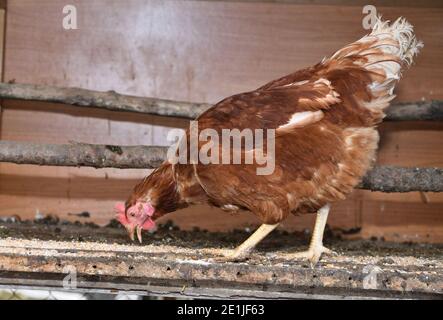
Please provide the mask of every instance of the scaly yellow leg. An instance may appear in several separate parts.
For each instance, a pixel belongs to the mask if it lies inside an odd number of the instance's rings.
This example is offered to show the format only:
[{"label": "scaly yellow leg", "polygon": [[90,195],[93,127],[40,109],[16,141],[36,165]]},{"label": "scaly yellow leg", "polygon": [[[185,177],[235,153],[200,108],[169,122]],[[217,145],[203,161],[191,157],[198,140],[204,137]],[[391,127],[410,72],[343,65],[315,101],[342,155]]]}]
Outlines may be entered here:
[{"label": "scaly yellow leg", "polygon": [[230,261],[237,261],[245,259],[257,244],[261,241],[272,231],[279,225],[278,223],[273,225],[266,224],[262,224],[250,237],[234,250],[226,250],[224,258],[217,260]]},{"label": "scaly yellow leg", "polygon": [[305,258],[309,260],[313,267],[318,261],[323,253],[330,254],[336,254],[335,252],[323,246],[323,236],[330,208],[330,204],[327,204],[318,211],[312,236],[310,244],[309,249],[306,251],[301,252],[287,255],[288,258]]}]

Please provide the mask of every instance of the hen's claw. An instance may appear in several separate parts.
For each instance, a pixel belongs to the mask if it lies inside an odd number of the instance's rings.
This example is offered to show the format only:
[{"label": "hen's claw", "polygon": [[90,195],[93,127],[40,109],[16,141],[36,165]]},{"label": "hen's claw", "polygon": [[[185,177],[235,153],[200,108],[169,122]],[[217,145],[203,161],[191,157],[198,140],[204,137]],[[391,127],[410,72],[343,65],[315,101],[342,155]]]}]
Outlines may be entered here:
[{"label": "hen's claw", "polygon": [[302,258],[306,259],[310,262],[311,266],[315,266],[318,262],[323,254],[338,255],[336,252],[327,248],[322,245],[319,245],[309,249],[305,251],[295,253],[286,255],[285,257],[289,259],[298,259]]},{"label": "hen's claw", "polygon": [[301,252],[287,255],[289,259],[298,258],[304,258],[311,262],[311,267],[314,267],[320,259],[320,258],[323,253],[328,254],[337,254],[329,249],[323,246],[323,235],[330,207],[330,205],[328,204],[318,210],[310,245],[308,250]]},{"label": "hen's claw", "polygon": [[212,259],[215,262],[239,262],[247,260],[248,256],[248,255],[241,251],[237,249],[234,250],[230,249],[226,249],[221,252],[222,256],[220,257],[216,257]]}]

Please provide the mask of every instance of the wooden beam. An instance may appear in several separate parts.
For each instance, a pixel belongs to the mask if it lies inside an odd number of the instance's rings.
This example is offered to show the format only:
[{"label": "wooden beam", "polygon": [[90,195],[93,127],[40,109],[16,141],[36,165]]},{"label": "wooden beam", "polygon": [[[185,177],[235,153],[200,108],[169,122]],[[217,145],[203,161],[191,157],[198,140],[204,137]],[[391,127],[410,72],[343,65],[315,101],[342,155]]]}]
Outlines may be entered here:
[{"label": "wooden beam", "polygon": [[379,166],[374,168],[364,177],[362,182],[357,188],[374,191],[391,192],[409,192],[413,191],[432,192],[443,192],[443,169],[435,168],[402,168],[390,166]]},{"label": "wooden beam", "polygon": [[65,88],[39,85],[0,83],[0,98],[7,99],[14,99],[32,101],[38,101],[60,103],[81,107],[91,107],[104,109],[114,111],[119,111],[134,112],[154,115],[180,117],[193,119],[210,106],[209,104],[199,103],[193,103],[160,99],[139,97],[119,94],[113,91],[101,92],[77,88]]},{"label": "wooden beam", "polygon": [[[0,162],[56,166],[84,166],[98,168],[112,167],[117,168],[136,168],[145,169],[158,167],[166,158],[168,147],[144,146],[125,146],[97,145],[78,143],[67,145],[46,144],[26,142],[0,141]],[[375,168],[366,175],[358,188],[386,192],[408,192],[412,191],[435,192],[443,192],[443,169],[433,168],[402,168],[385,166]]]},{"label": "wooden beam", "polygon": [[106,168],[141,168],[146,169],[158,167],[166,158],[167,147],[145,146],[124,146],[102,145],[96,145],[80,143],[75,143],[67,145],[49,144],[45,144],[29,142],[0,141],[0,162],[7,162],[19,164],[29,164],[59,166]]},{"label": "wooden beam", "polygon": [[[77,88],[65,88],[30,84],[0,83],[0,98],[7,99],[61,103],[81,107],[91,107],[104,109],[114,111],[121,111],[142,113],[146,114],[194,119],[200,114],[212,105],[205,103],[197,103],[151,98],[131,96],[119,94],[113,91],[101,92]],[[402,121],[403,120],[411,121],[416,120],[432,120],[439,121],[443,120],[443,102],[439,101],[432,101],[430,102],[404,103],[398,105],[394,105],[388,108],[386,120]]]},{"label": "wooden beam", "polygon": [[435,101],[418,102],[414,103],[405,103],[395,104],[387,108],[386,116],[385,120],[392,121],[439,121],[443,120],[443,101]]},{"label": "wooden beam", "polygon": [[[441,298],[443,293],[443,264],[437,248],[417,244],[413,249],[410,245],[375,244],[370,241],[362,242],[334,241],[331,248],[339,252],[338,256],[324,256],[314,269],[302,260],[289,260],[286,255],[288,248],[281,250],[285,235],[278,232],[274,235],[273,246],[254,252],[246,263],[229,263],[215,262],[214,258],[220,255],[222,249],[215,248],[216,241],[203,241],[202,237],[217,238],[224,235],[192,233],[192,245],[164,244],[161,239],[174,237],[172,242],[180,242],[187,237],[182,232],[159,229],[159,237],[151,235],[146,245],[128,244],[124,228],[93,228],[68,225],[50,225],[43,228],[28,223],[25,227],[33,229],[30,237],[21,238],[20,224],[0,224],[0,286],[22,286],[68,290],[62,286],[68,271],[75,271],[78,281],[73,291],[125,291],[143,295],[170,296],[188,298],[316,298],[320,299],[343,298],[353,299],[384,298],[398,299],[413,298]],[[70,238],[72,234],[82,235],[82,242],[74,241]],[[58,228],[56,239],[42,240],[49,237]],[[295,248],[291,246],[289,251],[302,250],[302,246]],[[413,250],[419,253],[414,256]]]}]

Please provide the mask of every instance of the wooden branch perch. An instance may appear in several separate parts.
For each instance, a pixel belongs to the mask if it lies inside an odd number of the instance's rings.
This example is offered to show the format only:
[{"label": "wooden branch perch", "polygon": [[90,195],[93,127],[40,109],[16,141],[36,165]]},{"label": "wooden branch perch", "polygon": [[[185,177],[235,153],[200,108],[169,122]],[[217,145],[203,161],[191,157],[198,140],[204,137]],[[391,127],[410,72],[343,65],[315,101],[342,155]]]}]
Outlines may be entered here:
[{"label": "wooden branch perch", "polygon": [[113,168],[142,168],[146,169],[158,167],[163,162],[166,157],[167,148],[163,147],[149,146],[126,146],[96,145],[80,143],[76,143],[67,145],[45,144],[30,142],[22,142],[0,141],[0,162],[9,162],[19,164],[27,164],[57,166],[82,166],[100,168],[112,167]]},{"label": "wooden branch perch", "polygon": [[438,101],[434,100],[429,102],[406,103],[396,104],[391,106],[387,108],[385,120],[394,121],[422,121],[426,120],[437,121],[443,121],[443,101]]},{"label": "wooden branch perch", "polygon": [[[116,168],[141,168],[146,169],[158,167],[166,158],[167,147],[143,146],[128,146],[124,147],[107,145],[94,145],[79,143],[67,145],[43,144],[27,142],[0,141],[0,162],[7,162],[19,164],[27,164],[57,166],[85,166],[99,168],[111,167]],[[443,192],[443,169],[431,168],[403,168],[383,166],[375,168],[369,172],[358,187],[364,189],[387,192],[399,192],[422,191]]]},{"label": "wooden branch perch", "polygon": [[5,99],[13,99],[31,101],[37,101],[59,103],[82,107],[90,107],[110,110],[113,111],[134,112],[153,115],[177,117],[194,119],[202,112],[211,106],[208,104],[183,102],[152,98],[139,97],[119,94],[114,91],[102,92],[95,91],[77,88],[63,88],[47,86],[26,84],[18,84],[0,83],[0,98]]},{"label": "wooden branch perch", "polygon": [[[204,103],[194,103],[151,98],[139,97],[119,94],[113,91],[105,92],[100,92],[77,88],[63,88],[47,86],[26,84],[18,84],[0,83],[0,98],[5,99],[14,99],[32,101],[39,101],[68,104],[73,106],[98,108],[116,111],[134,112],[155,115],[176,117],[193,119],[212,105]],[[406,103],[394,105],[388,108],[385,120],[399,121],[426,120],[430,120],[439,121],[443,120],[443,101],[432,101],[428,102]]]},{"label": "wooden branch perch", "polygon": [[358,188],[375,191],[390,192],[409,192],[413,191],[434,192],[443,192],[443,169],[435,168],[404,168],[389,166],[380,166],[372,169],[363,179]]}]

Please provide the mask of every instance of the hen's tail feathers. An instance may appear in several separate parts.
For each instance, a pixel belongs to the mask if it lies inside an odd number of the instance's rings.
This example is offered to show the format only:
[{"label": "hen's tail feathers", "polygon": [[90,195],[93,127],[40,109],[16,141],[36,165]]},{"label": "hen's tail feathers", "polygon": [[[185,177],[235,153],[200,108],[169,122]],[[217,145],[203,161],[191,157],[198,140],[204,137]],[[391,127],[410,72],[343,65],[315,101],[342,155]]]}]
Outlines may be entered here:
[{"label": "hen's tail feathers", "polygon": [[376,37],[381,40],[384,38],[392,38],[397,41],[400,47],[389,47],[383,48],[382,46],[383,51],[399,56],[402,61],[408,65],[412,64],[413,58],[419,53],[419,49],[423,47],[423,43],[417,40],[413,31],[413,26],[403,17],[398,18],[395,22],[389,25],[389,21],[382,21],[379,16],[370,35],[371,36]]},{"label": "hen's tail feathers", "polygon": [[412,64],[414,58],[423,46],[422,42],[417,40],[413,31],[413,27],[405,18],[401,17],[391,24],[387,21],[382,21],[379,16],[370,35],[363,37],[360,41],[374,41],[374,44],[370,47],[379,49],[384,53],[385,57],[381,57],[367,66],[367,69],[371,70],[382,69],[385,73],[386,77],[385,81],[372,83],[372,89],[376,91],[386,89],[392,95],[396,82],[400,79],[402,70]]},{"label": "hen's tail feathers", "polygon": [[371,33],[365,36],[359,40],[337,51],[330,59],[335,59],[343,62],[351,60],[353,64],[364,68],[369,72],[371,79],[368,87],[373,96],[373,100],[364,102],[365,106],[376,112],[381,112],[395,96],[393,91],[398,80],[400,79],[402,71],[412,63],[414,58],[423,46],[422,42],[417,40],[413,32],[413,26],[403,17],[398,18],[393,24],[388,21],[382,21],[381,17],[378,17]]}]

